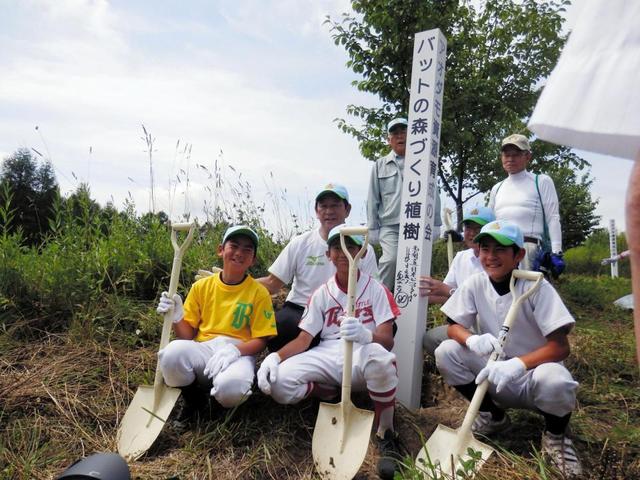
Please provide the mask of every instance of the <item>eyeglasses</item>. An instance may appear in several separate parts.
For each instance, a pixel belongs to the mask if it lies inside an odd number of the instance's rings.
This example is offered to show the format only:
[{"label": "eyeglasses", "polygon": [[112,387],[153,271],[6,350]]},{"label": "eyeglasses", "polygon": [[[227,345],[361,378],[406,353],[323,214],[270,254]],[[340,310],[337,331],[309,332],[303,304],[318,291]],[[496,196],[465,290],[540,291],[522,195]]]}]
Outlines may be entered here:
[{"label": "eyeglasses", "polygon": [[508,157],[506,158],[513,157],[519,157],[524,156],[529,152],[525,151],[504,151],[500,153],[502,157]]},{"label": "eyeglasses", "polygon": [[391,132],[389,132],[389,136],[397,137],[402,135],[406,135],[407,131],[407,129],[405,128],[398,128],[396,129],[395,129]]}]

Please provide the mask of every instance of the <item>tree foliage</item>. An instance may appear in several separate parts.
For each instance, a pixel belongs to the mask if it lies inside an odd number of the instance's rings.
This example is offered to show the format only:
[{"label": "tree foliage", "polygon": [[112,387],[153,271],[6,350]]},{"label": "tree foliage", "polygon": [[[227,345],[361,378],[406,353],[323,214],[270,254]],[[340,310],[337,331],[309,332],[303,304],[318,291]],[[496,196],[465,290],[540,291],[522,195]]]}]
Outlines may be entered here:
[{"label": "tree foliage", "polygon": [[[408,113],[414,33],[439,27],[447,39],[447,56],[440,152],[441,158],[439,177],[441,188],[455,201],[460,214],[465,202],[488,189],[505,176],[499,160],[499,141],[511,133],[526,133],[526,120],[533,110],[544,78],[548,76],[556,62],[565,39],[561,32],[562,16],[567,0],[524,0],[517,2],[490,0],[484,2],[425,0],[352,0],[353,14],[344,14],[339,20],[327,19],[335,43],[345,49],[349,57],[347,66],[362,77],[351,82],[358,90],[372,93],[380,99],[381,106],[347,105],[347,113],[361,122],[362,126],[338,118],[338,127],[358,139],[362,154],[372,161],[386,150],[384,125],[391,117]],[[555,161],[569,168],[585,169],[589,164],[565,148],[536,141],[534,155],[542,166]]]},{"label": "tree foliage", "polygon": [[3,187],[0,191],[2,201],[11,213],[9,224],[3,226],[9,232],[22,231],[24,240],[30,244],[37,244],[49,230],[49,221],[52,217],[54,201],[60,196],[52,165],[48,162],[39,165],[28,149],[19,149],[15,153],[4,159],[0,176],[0,183]]}]

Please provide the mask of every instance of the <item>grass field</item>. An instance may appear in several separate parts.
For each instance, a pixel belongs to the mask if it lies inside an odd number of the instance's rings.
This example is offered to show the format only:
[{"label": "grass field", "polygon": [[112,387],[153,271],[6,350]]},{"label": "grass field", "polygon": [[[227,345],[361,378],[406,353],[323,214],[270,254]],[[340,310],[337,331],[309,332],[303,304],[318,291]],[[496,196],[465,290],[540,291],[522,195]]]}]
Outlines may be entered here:
[{"label": "grass field", "polygon": [[[0,479],[53,479],[76,459],[100,451],[114,451],[117,426],[138,386],[153,384],[157,336],[132,332],[122,326],[128,316],[101,323],[95,310],[60,333],[46,332],[46,318],[15,320],[0,333]],[[557,286],[578,322],[571,339],[573,353],[567,364],[581,384],[577,409],[572,420],[573,435],[585,467],[585,479],[640,479],[640,378],[634,352],[632,313],[614,308],[610,302],[631,290],[629,279],[565,275]],[[311,458],[311,441],[318,405],[314,400],[287,407],[278,405],[257,391],[241,406],[230,412],[214,406],[186,432],[167,425],[150,451],[130,466],[134,479],[316,479]],[[537,454],[542,425],[540,416],[526,412],[512,413],[513,426],[508,433],[490,441],[499,451],[475,478],[486,479],[546,479],[563,478]],[[396,419],[403,444],[412,458],[421,447],[421,438],[427,438],[439,422],[456,428],[461,421],[467,405],[456,392],[444,386],[431,360],[426,359],[423,387],[423,407],[414,413],[400,407]],[[142,324],[158,322],[151,302],[132,304],[128,314]],[[375,478],[376,450],[371,446],[357,479]],[[408,463],[400,478],[418,478]],[[357,405],[369,408],[367,396],[356,395]]]}]

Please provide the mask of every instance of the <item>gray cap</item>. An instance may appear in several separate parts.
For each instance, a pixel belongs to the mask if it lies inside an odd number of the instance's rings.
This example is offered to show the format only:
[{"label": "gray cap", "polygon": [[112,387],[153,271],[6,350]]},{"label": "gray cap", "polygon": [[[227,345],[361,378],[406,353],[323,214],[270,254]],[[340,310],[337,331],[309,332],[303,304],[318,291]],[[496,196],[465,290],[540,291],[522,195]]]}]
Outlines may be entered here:
[{"label": "gray cap", "polygon": [[504,147],[508,145],[512,145],[516,147],[521,150],[527,151],[531,151],[530,145],[528,139],[524,135],[518,134],[512,134],[502,140],[502,145],[501,150],[504,150]]}]

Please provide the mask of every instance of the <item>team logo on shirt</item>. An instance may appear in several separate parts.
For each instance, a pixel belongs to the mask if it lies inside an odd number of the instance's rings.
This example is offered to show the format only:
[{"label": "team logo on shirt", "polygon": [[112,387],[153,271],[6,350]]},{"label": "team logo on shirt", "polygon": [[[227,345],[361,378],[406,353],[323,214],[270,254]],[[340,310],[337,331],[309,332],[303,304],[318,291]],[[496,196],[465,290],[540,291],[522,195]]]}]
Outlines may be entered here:
[{"label": "team logo on shirt", "polygon": [[237,302],[236,307],[233,313],[232,327],[238,330],[250,324],[250,317],[253,312],[253,304],[249,303]]},{"label": "team logo on shirt", "polygon": [[[340,324],[339,317],[343,315],[343,309],[339,306],[330,308],[324,312],[325,322],[326,326],[329,327],[333,325],[339,326]],[[355,317],[360,319],[362,324],[366,324],[374,321],[372,306],[368,305],[361,308],[357,308],[355,312]]]},{"label": "team logo on shirt", "polygon": [[324,261],[325,255],[321,255],[317,256],[309,255],[306,259],[306,266],[320,266],[325,265]]}]

